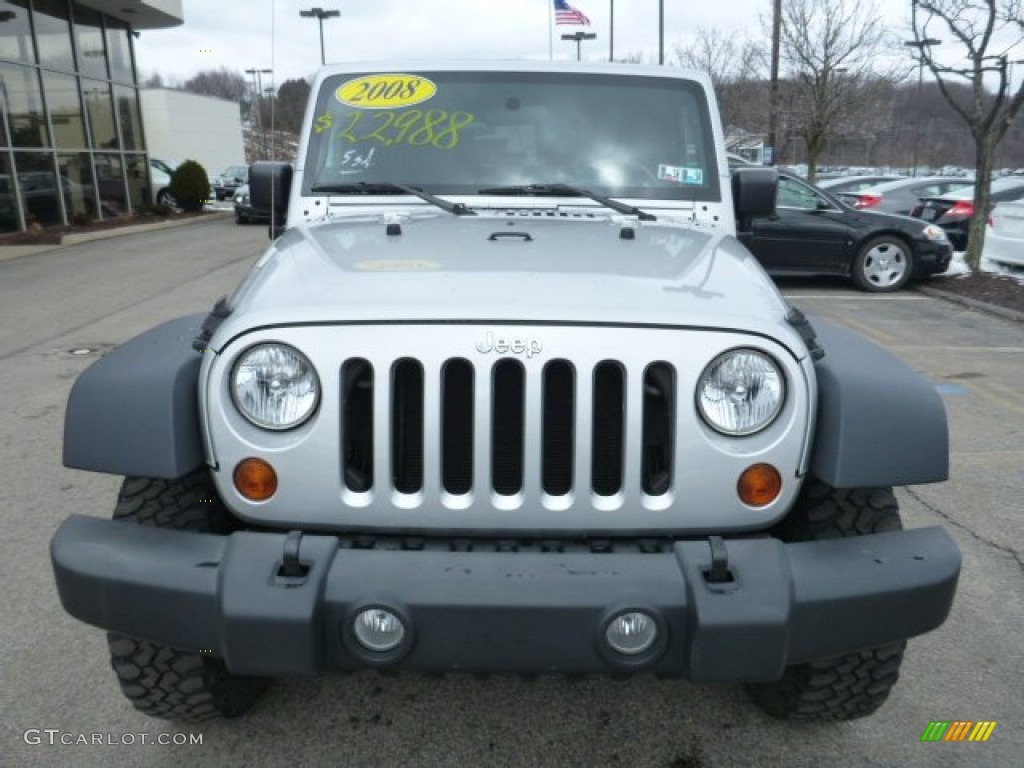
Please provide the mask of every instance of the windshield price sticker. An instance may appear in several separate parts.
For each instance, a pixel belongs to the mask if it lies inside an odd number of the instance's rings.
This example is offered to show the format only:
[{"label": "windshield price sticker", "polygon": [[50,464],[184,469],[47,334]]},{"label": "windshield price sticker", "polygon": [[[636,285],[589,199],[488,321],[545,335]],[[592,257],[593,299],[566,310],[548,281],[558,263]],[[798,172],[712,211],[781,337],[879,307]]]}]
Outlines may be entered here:
[{"label": "windshield price sticker", "polygon": [[358,109],[389,109],[412,106],[432,98],[437,92],[437,84],[427,78],[406,74],[383,74],[366,76],[348,81],[339,87],[335,93],[337,100],[343,104]]},{"label": "windshield price sticker", "polygon": [[353,112],[344,126],[332,113],[324,113],[314,121],[314,131],[318,134],[334,129],[334,138],[354,144],[373,142],[386,146],[405,144],[416,146],[429,146],[444,150],[454,149],[460,142],[460,132],[476,120],[472,113],[460,111],[410,109],[399,111],[384,111],[373,113]]}]

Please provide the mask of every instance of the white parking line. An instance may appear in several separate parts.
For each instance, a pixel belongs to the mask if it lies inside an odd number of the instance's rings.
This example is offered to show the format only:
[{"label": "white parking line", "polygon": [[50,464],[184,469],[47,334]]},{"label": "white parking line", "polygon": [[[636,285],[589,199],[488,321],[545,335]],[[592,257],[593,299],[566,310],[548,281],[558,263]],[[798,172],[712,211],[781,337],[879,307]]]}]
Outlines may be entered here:
[{"label": "white parking line", "polygon": [[860,295],[854,294],[850,295],[840,294],[816,294],[784,293],[783,296],[788,299],[794,298],[799,299],[826,299],[830,300],[891,301],[897,300],[902,301],[915,301],[928,300],[930,297],[918,295],[880,295],[864,294]]},{"label": "white parking line", "polygon": [[988,352],[1011,353],[1019,353],[1024,352],[1024,347],[997,347],[975,346],[934,346],[904,345],[890,347],[891,351],[937,352],[954,352],[958,353],[967,352]]}]

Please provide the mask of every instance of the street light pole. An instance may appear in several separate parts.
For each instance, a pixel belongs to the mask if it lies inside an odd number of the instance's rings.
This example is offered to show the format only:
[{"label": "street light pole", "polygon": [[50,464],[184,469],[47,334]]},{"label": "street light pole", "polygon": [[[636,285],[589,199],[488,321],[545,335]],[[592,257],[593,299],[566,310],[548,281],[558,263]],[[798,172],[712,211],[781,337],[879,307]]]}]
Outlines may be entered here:
[{"label": "street light pole", "polygon": [[[917,102],[917,111],[920,112],[923,83],[923,70],[925,59],[925,48],[942,44],[941,40],[934,38],[927,37],[921,40],[905,41],[904,45],[909,47],[916,48],[918,52],[919,75],[916,100]],[[916,130],[914,135],[913,150],[913,165],[912,176],[917,177],[920,137],[920,131]]]},{"label": "street light pole", "polygon": [[261,136],[261,157],[265,160],[267,145],[265,126],[262,117],[261,111],[263,89],[262,84],[262,74],[270,74],[273,70],[268,68],[264,69],[253,68],[244,70],[246,74],[252,75],[256,89],[256,94],[257,98],[256,109],[257,126]]},{"label": "street light pole", "polygon": [[319,23],[319,30],[321,54],[321,64],[325,65],[325,54],[323,32],[323,20],[329,18],[340,17],[340,11],[336,10],[325,10],[319,7],[315,7],[308,10],[304,10],[300,11],[300,16],[306,18],[316,18]]},{"label": "street light pole", "polygon": [[610,19],[609,42],[609,62],[614,62],[614,0],[610,0],[610,14],[609,19]]},{"label": "street light pole", "polygon": [[577,48],[577,61],[581,61],[581,43],[585,40],[592,40],[597,37],[596,33],[587,33],[580,31],[573,34],[565,34],[561,35],[561,39],[569,41],[575,41]]},{"label": "street light pole", "polygon": [[659,65],[664,65],[664,0],[659,0]]}]

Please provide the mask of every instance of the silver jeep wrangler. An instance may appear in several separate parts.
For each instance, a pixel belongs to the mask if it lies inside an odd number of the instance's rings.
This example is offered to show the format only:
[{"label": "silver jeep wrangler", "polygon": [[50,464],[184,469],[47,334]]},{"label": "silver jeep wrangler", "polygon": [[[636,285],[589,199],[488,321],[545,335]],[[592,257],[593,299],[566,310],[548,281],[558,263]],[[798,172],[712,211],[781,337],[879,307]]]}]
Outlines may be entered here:
[{"label": "silver jeep wrangler", "polygon": [[252,204],[270,214],[273,243],[235,292],[205,316],[182,317],[134,338],[81,374],[70,395],[63,458],[69,467],[127,476],[111,521],[73,514],[52,538],[52,560],[63,605],[74,617],[108,630],[111,660],[124,694],[146,714],[183,719],[242,714],[272,678],[357,669],[539,673],[640,673],[745,683],[757,703],[777,718],[850,719],[875,712],[895,682],[907,638],[939,627],[951,607],[961,560],[955,542],[939,527],[903,531],[891,486],[946,480],[949,450],[944,409],[933,387],[901,362],[856,335],[791,308],[740,242],[752,218],[773,211],[777,178],[766,167],[729,172],[714,96],[707,77],[667,68],[519,63],[326,67],[314,85],[296,165],[257,163],[250,172]]}]

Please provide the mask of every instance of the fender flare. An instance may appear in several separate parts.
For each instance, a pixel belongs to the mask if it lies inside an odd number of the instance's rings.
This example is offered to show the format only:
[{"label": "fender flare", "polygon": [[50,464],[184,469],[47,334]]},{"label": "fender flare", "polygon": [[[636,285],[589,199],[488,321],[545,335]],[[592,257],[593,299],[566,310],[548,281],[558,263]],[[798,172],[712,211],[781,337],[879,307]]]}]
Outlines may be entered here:
[{"label": "fender flare", "polygon": [[192,343],[202,329],[204,314],[195,314],[169,321],[125,342],[87,368],[76,380],[69,396],[64,425],[63,462],[67,467],[111,474],[174,479],[196,469],[205,462],[198,408],[198,380],[202,354],[193,349]]},{"label": "fender flare", "polygon": [[815,363],[818,392],[818,404],[810,470],[818,478],[836,488],[882,487],[940,482],[949,479],[949,445],[946,413],[942,400],[933,384],[897,357],[856,333],[821,318],[813,318],[812,323],[825,355]]}]

